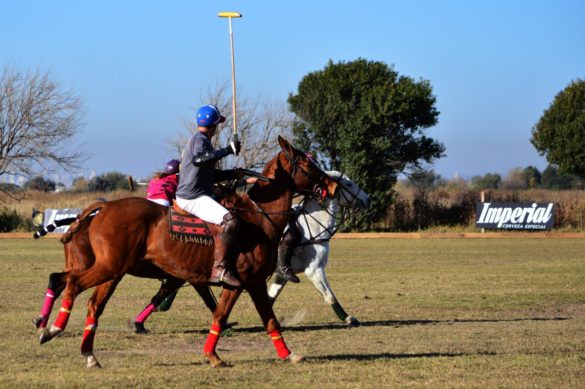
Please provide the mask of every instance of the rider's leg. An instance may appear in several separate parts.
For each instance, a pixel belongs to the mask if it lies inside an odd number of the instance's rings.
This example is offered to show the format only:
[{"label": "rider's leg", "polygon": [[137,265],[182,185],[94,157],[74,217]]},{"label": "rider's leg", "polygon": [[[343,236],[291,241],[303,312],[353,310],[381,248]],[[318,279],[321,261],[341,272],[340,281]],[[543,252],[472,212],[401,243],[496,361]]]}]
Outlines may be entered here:
[{"label": "rider's leg", "polygon": [[220,226],[222,230],[215,241],[214,263],[211,275],[210,282],[215,283],[223,283],[235,287],[241,287],[241,283],[232,270],[233,266],[237,257],[237,253],[235,249],[236,241],[240,226],[239,219],[229,211],[223,218],[223,222]]},{"label": "rider's leg", "polygon": [[208,196],[204,195],[192,200],[187,200],[179,198],[176,199],[177,204],[184,210],[196,216],[209,223],[213,223],[219,227],[219,232],[215,237],[215,242],[214,261],[210,281],[212,283],[223,283],[230,286],[236,287],[240,287],[241,283],[237,277],[237,273],[233,269],[238,254],[235,249],[236,241],[240,226],[239,219],[220,204]]},{"label": "rider's leg", "polygon": [[278,247],[277,268],[277,274],[281,277],[286,279],[294,283],[299,283],[300,279],[295,275],[290,266],[292,254],[300,239],[300,233],[296,227],[295,222],[289,224],[289,227],[284,234]]}]

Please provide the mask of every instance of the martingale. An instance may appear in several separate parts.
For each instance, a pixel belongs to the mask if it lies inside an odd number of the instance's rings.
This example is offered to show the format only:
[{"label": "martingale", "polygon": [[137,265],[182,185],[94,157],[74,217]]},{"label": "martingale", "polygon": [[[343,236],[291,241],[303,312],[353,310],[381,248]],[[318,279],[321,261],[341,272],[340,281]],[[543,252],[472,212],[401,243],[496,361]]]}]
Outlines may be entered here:
[{"label": "martingale", "polygon": [[213,237],[205,221],[192,215],[177,212],[173,207],[169,207],[169,231],[170,235],[173,240],[179,240],[183,242],[192,242],[202,245],[209,246],[213,244]]}]

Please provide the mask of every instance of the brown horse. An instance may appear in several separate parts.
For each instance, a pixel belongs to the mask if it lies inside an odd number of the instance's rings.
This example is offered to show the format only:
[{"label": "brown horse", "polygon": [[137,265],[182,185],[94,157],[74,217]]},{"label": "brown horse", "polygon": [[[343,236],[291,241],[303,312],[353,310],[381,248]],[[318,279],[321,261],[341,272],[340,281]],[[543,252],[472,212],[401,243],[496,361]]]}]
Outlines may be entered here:
[{"label": "brown horse", "polygon": [[[214,247],[176,241],[171,239],[168,232],[167,209],[142,198],[128,198],[102,204],[91,222],[89,229],[89,239],[95,255],[95,263],[86,270],[68,272],[60,311],[52,326],[41,331],[40,342],[45,343],[64,331],[76,296],[85,290],[95,286],[95,291],[88,303],[88,313],[81,348],[88,367],[100,366],[93,354],[93,342],[99,318],[116,287],[125,274],[139,272],[155,267],[176,278],[197,285],[208,284],[211,273]],[[304,154],[279,137],[280,151],[265,167],[262,174],[270,178],[270,182],[258,181],[244,197],[234,195],[224,200],[224,205],[236,211],[242,222],[237,248],[238,256],[235,267],[245,289],[249,294],[273,343],[280,358],[296,362],[303,358],[289,351],[280,332],[280,327],[268,299],[266,280],[274,272],[277,244],[290,216],[293,192],[311,192],[317,187],[326,189],[330,196],[334,195],[337,183],[328,177]],[[212,367],[225,366],[215,350],[221,332],[242,290],[225,287],[212,317],[212,325],[203,350]],[[219,228],[209,225],[213,235],[217,234]]]},{"label": "brown horse", "polygon": [[[73,270],[78,272],[90,268],[95,262],[95,257],[89,237],[89,228],[92,220],[104,202],[98,202],[87,207],[78,217],[62,219],[55,222],[51,226],[45,227],[34,235],[35,239],[42,237],[55,228],[66,225],[71,226],[60,240],[64,244],[65,264],[63,272],[50,273],[48,285],[43,305],[39,316],[32,319],[33,324],[40,333],[46,327],[55,301],[64,290],[68,273]],[[142,266],[128,273],[138,277],[164,280],[156,294],[152,298],[150,304],[141,312],[134,323],[135,333],[146,333],[149,331],[144,326],[144,321],[163,301],[169,295],[185,282],[165,273],[160,269],[154,266]],[[217,305],[216,299],[209,286],[193,284],[194,288],[201,297],[209,310],[213,313]]]}]

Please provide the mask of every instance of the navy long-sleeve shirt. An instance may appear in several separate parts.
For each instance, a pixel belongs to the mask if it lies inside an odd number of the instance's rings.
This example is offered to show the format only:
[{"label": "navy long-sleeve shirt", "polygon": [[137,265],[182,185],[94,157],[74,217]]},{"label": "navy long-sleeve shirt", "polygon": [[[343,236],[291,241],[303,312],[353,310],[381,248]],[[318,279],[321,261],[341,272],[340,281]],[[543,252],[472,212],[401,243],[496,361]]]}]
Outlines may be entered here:
[{"label": "navy long-sleeve shirt", "polygon": [[[222,149],[215,150],[210,140],[204,133],[197,131],[188,141],[183,151],[181,160],[179,185],[176,194],[177,197],[190,200],[195,199],[203,195],[214,197],[213,192],[213,183],[238,178],[233,170],[221,170],[215,169],[215,163],[222,158],[231,153],[229,147]],[[194,161],[198,155],[208,154],[208,160],[199,166],[195,165]]]}]

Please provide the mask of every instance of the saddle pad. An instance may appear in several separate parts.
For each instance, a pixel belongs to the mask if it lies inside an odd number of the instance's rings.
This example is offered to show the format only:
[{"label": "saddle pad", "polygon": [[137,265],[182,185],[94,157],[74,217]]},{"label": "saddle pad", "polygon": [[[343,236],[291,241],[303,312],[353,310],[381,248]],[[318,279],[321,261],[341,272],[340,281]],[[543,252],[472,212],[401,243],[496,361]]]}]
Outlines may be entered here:
[{"label": "saddle pad", "polygon": [[192,242],[203,245],[209,246],[213,244],[213,237],[208,227],[206,222],[194,216],[190,215],[180,214],[171,207],[169,209],[169,232],[172,239],[187,242]]}]

